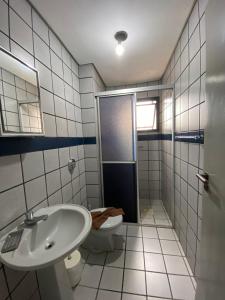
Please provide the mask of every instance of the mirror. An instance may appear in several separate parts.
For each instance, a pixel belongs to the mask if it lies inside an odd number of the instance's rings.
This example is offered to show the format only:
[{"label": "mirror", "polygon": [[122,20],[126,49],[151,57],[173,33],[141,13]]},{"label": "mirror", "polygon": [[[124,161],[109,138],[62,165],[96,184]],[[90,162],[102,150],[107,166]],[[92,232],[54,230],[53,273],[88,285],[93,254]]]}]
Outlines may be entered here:
[{"label": "mirror", "polygon": [[40,92],[38,75],[38,71],[24,63],[6,50],[0,47],[0,102],[1,124],[1,131],[2,135],[43,135],[43,123],[40,102]]}]

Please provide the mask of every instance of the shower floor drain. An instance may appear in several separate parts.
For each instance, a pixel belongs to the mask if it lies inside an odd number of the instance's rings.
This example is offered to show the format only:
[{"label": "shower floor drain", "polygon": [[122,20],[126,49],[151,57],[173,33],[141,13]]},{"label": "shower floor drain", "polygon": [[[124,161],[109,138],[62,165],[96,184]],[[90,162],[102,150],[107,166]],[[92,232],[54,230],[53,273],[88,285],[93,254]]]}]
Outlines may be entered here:
[{"label": "shower floor drain", "polygon": [[51,249],[55,244],[55,242],[53,241],[46,243],[45,248],[47,250]]}]

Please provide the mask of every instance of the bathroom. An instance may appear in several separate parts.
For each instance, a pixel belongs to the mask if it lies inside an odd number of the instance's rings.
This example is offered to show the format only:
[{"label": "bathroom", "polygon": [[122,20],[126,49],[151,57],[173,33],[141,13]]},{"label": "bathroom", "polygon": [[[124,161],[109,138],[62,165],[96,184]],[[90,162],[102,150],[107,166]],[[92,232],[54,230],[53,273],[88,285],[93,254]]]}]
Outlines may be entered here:
[{"label": "bathroom", "polygon": [[[156,300],[169,299],[198,300],[225,299],[224,254],[224,173],[224,127],[225,92],[224,85],[225,61],[224,57],[225,15],[225,0],[116,0],[112,1],[70,0],[0,0],[0,250],[0,300],[37,300],[41,299],[72,300]],[[90,211],[102,212],[104,207],[122,208],[125,213],[109,217],[95,230]],[[20,240],[13,250],[1,251],[10,231],[21,233]],[[66,262],[77,258],[76,284],[71,284]]]}]

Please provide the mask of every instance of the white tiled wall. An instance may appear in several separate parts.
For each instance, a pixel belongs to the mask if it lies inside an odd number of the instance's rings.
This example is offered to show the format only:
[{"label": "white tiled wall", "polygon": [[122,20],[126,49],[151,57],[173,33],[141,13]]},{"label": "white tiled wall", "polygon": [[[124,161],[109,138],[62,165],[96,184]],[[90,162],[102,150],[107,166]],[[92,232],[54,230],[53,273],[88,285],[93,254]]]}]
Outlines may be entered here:
[{"label": "white tiled wall", "polygon": [[161,140],[150,140],[148,141],[138,141],[138,167],[139,189],[139,195],[140,199],[151,200],[157,200],[161,199],[161,182],[160,178],[161,178],[160,170],[161,162],[160,163],[161,157],[160,153],[161,151]]},{"label": "white tiled wall", "polygon": [[[175,128],[176,132],[186,132],[195,130],[204,129],[205,123],[205,78],[206,64],[205,49],[206,45],[205,40],[205,11],[207,4],[207,0],[198,0],[195,5],[187,22],[170,61],[163,78],[163,83],[171,83],[175,82]],[[180,240],[193,272],[196,273],[198,267],[197,260],[199,252],[202,213],[201,215],[202,187],[195,175],[203,170],[204,145],[179,142],[175,142],[175,228]],[[173,175],[171,167],[172,159],[171,155],[172,145],[170,141],[162,141],[162,197],[168,210],[172,202],[172,195],[171,184]],[[172,119],[172,103],[169,95],[164,93],[162,96],[161,107],[161,125],[163,133],[171,133]]]},{"label": "white tiled wall", "polygon": [[[45,130],[47,136],[74,137],[96,137],[96,113],[94,92],[104,90],[105,86],[96,70],[92,64],[84,65],[79,67],[55,34],[35,11],[26,0],[10,0],[10,7],[7,0],[0,0],[0,45],[7,49],[24,61],[38,69],[40,77],[41,91],[41,97]],[[98,153],[96,145],[85,145],[16,155],[0,158],[0,234],[13,227],[24,218],[24,214],[27,208],[37,209],[43,206],[68,202],[81,203],[91,208],[97,207],[101,204]],[[189,19],[166,71],[162,83],[176,83],[176,131],[185,131],[204,128],[204,116],[205,44],[205,18],[204,13],[207,0],[198,0]],[[201,221],[201,187],[195,177],[195,173],[203,168],[203,146],[183,143],[176,143],[176,169],[175,180],[176,184],[175,219],[176,230],[192,268],[196,270],[196,258],[199,249]],[[0,265],[0,299],[40,299],[36,277],[35,273],[16,272]],[[171,141],[163,141],[158,148],[161,152],[162,168],[161,177],[162,187],[162,196],[167,207],[170,201],[171,189]],[[170,95],[165,92],[162,96],[161,107],[161,125],[163,133],[171,133],[171,104]],[[151,158],[154,150],[155,143],[147,142],[148,146],[148,174],[154,171],[158,172],[156,176],[158,178],[159,169],[155,170],[155,160]],[[66,165],[70,156],[76,159],[77,165],[72,176],[68,172]],[[111,87],[106,89],[125,88],[124,87]],[[37,189],[40,193],[31,193]],[[144,84],[137,84],[132,86],[141,86]],[[144,169],[147,164],[142,164]],[[157,195],[161,195],[160,190]]]},{"label": "white tiled wall", "polygon": [[[105,90],[105,86],[100,76],[96,70],[93,64],[79,66],[80,88],[82,114],[84,137],[97,137],[97,125],[96,118],[97,114],[96,107],[96,102],[94,94],[96,92]],[[86,180],[87,194],[87,199],[89,208],[91,209],[99,207],[102,205],[101,199],[100,176],[99,155],[96,143],[90,145],[84,145],[85,159]]]},{"label": "white tiled wall", "polygon": [[[7,1],[0,0],[0,45],[10,51],[22,60],[37,68],[39,72],[41,89],[41,98],[46,136],[51,137],[83,137],[81,106],[79,90],[78,65],[57,37],[26,0],[11,0],[9,6]],[[24,219],[24,214],[27,209],[36,209],[49,205],[72,202],[87,206],[86,197],[86,182],[84,156],[84,145],[26,153],[19,155],[0,157],[0,236],[15,226]],[[26,299],[40,299],[35,272],[27,273],[11,270],[0,264],[0,300],[11,299],[17,300]],[[67,164],[70,157],[75,158],[77,165],[72,175],[68,172]],[[87,148],[90,157],[93,155],[91,149]]]}]

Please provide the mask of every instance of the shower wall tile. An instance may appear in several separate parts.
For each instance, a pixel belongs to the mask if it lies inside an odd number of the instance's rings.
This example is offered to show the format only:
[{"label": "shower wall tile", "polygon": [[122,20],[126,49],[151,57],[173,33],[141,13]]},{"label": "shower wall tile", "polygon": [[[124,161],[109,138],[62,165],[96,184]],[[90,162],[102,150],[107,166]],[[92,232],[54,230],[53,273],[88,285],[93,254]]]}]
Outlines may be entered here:
[{"label": "shower wall tile", "polygon": [[[27,0],[16,0],[6,1],[0,0],[0,46],[9,50],[21,60],[36,68],[39,72],[44,125],[46,137],[83,137],[83,125],[81,111],[78,70],[78,65],[57,36]],[[0,157],[0,237],[23,221],[25,212],[29,209],[35,210],[45,206],[63,203],[75,203],[87,206],[84,146],[76,146],[57,149]],[[40,294],[35,273],[13,271],[0,264],[0,299],[40,299]],[[76,167],[72,175],[69,172],[67,166],[69,158],[74,158],[76,162]],[[99,184],[95,177],[89,178],[91,184]],[[97,166],[93,174],[99,173]],[[97,188],[90,192],[97,194]]]},{"label": "shower wall tile", "polygon": [[[175,100],[176,104],[175,109],[175,131],[182,132],[204,129],[206,121],[205,104],[205,74],[206,68],[205,47],[206,43],[205,30],[205,11],[207,4],[207,0],[198,0],[195,5],[191,13],[183,32],[177,45],[181,45],[180,57],[179,52],[176,47],[163,77],[163,83],[168,83],[175,82],[176,90]],[[197,246],[200,242],[201,222],[202,189],[195,175],[203,169],[204,145],[179,142],[175,142],[175,205],[174,210],[175,214],[175,218],[174,222],[176,231],[194,274],[195,274],[198,266],[196,259],[197,255]],[[161,172],[162,198],[169,214],[171,217],[171,208],[173,201],[172,190],[169,186],[173,180],[172,175],[172,170],[169,162],[171,158],[169,150],[172,143],[169,141],[162,141],[162,168]],[[160,113],[160,121],[162,133],[172,132],[171,123],[167,122],[172,118],[171,110],[168,103],[168,96],[164,92],[162,95]],[[180,71],[178,67],[179,58],[181,61]]]},{"label": "shower wall tile", "polygon": [[[93,64],[88,64],[86,65],[79,66],[79,73],[80,81],[79,79],[80,93],[81,112],[83,123],[83,132],[85,137],[97,137],[97,124],[96,115],[97,117],[95,93],[96,92],[105,90],[105,86],[100,76],[96,70]],[[100,190],[100,176],[99,155],[98,150],[96,145],[84,145],[85,166],[87,181],[87,196],[88,208],[93,209],[102,206],[102,202]]]}]

